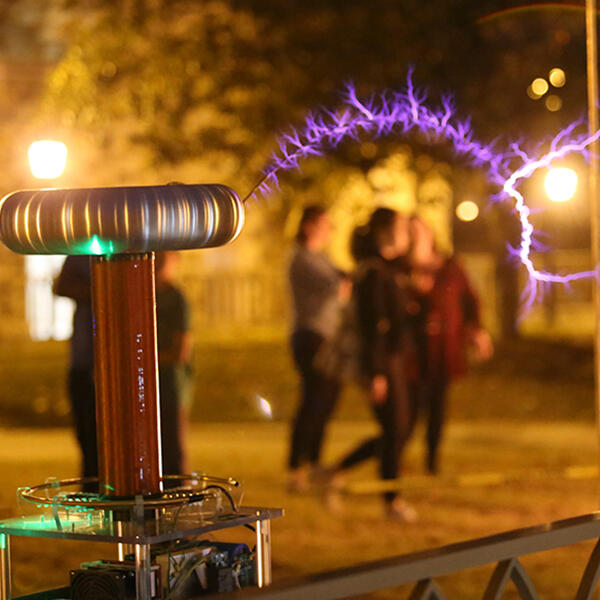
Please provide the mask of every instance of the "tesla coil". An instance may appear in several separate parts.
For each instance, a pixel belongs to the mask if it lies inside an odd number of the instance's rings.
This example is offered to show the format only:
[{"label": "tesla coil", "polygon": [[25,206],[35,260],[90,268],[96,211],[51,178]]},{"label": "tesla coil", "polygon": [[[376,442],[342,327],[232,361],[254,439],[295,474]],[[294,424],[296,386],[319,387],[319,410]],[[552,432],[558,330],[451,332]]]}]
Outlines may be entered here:
[{"label": "tesla coil", "polygon": [[[161,464],[155,297],[154,258],[157,251],[209,248],[223,245],[238,237],[244,223],[244,205],[232,189],[221,185],[174,185],[161,186],[19,191],[6,196],[0,204],[0,240],[12,251],[24,254],[88,254],[91,260],[99,473],[99,478],[54,480],[18,489],[18,498],[31,506],[33,513],[0,522],[0,600],[11,599],[10,548],[11,535],[102,542],[117,547],[113,558],[102,557],[70,572],[70,586],[30,595],[26,598],[106,600],[118,599],[157,600],[195,598],[252,585],[265,586],[271,582],[270,520],[283,515],[280,509],[240,506],[241,490],[238,481],[196,474],[163,473]],[[255,546],[206,540],[208,533],[241,525],[256,529]]]}]

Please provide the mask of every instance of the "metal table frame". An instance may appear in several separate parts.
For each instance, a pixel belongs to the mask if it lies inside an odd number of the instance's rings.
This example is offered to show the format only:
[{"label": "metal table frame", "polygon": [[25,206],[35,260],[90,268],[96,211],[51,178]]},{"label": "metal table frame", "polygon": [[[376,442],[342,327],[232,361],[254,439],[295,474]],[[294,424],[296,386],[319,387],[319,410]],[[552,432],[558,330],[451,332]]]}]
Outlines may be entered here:
[{"label": "metal table frame", "polygon": [[168,528],[161,529],[156,519],[148,519],[142,523],[114,521],[108,510],[100,522],[94,524],[83,519],[75,521],[65,520],[66,527],[58,520],[49,519],[45,516],[15,518],[0,522],[0,600],[35,599],[36,594],[15,598],[11,597],[11,571],[10,540],[11,536],[78,540],[118,544],[119,556],[123,556],[125,548],[129,548],[135,556],[136,584],[136,600],[149,600],[151,587],[151,547],[157,544],[201,536],[210,532],[248,525],[255,527],[256,539],[256,583],[259,588],[270,585],[272,580],[271,563],[271,532],[270,521],[283,515],[283,509],[257,507],[241,507],[237,513],[204,519],[196,523],[186,522],[182,528],[169,530]]}]

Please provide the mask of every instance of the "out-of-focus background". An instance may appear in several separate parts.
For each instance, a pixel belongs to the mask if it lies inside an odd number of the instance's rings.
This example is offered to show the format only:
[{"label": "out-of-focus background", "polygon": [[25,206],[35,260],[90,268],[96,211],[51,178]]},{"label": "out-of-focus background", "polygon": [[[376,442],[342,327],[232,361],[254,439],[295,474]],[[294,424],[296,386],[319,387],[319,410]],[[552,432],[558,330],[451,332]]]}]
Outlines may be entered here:
[{"label": "out-of-focus background", "polygon": [[[272,197],[250,203],[245,233],[227,248],[182,253],[178,277],[192,308],[196,383],[190,437],[192,462],[199,470],[244,478],[249,503],[285,506],[289,515],[274,527],[275,576],[327,569],[596,509],[598,488],[594,478],[573,479],[574,467],[595,465],[592,344],[593,322],[591,281],[545,288],[532,309],[524,312],[519,297],[526,279],[506,247],[518,242],[519,226],[509,206],[489,202],[494,191],[482,173],[461,164],[449,146],[417,136],[344,142],[335,154],[305,162],[302,171],[284,176]],[[61,140],[69,149],[65,173],[50,185],[66,187],[184,182],[228,184],[242,195],[254,185],[275,146],[275,135],[319,105],[335,107],[343,82],[354,79],[360,95],[405,84],[408,65],[415,65],[415,82],[428,88],[432,104],[448,90],[454,94],[459,116],[470,117],[477,135],[485,141],[504,136],[537,147],[585,112],[585,39],[583,7],[563,3],[525,7],[521,3],[487,0],[447,2],[339,0],[333,2],[220,0],[206,2],[154,0],[0,0],[0,127],[1,193],[47,185],[34,178],[26,161],[29,144],[40,139]],[[289,311],[285,268],[302,206],[314,201],[329,206],[336,229],[330,251],[337,264],[350,269],[347,235],[378,204],[421,214],[435,227],[440,247],[457,253],[481,296],[485,324],[497,340],[496,356],[452,387],[445,471],[441,479],[422,481],[420,429],[408,456],[408,495],[422,517],[418,527],[389,526],[377,516],[378,497],[351,497],[344,515],[327,514],[318,497],[296,498],[285,494],[286,425],[296,405],[297,383],[288,349]],[[14,490],[53,475],[74,476],[78,469],[65,384],[72,306],[69,300],[52,297],[51,285],[62,264],[62,257],[21,257],[0,247],[0,516],[15,515]],[[544,189],[542,171],[524,185],[545,250],[534,253],[536,266],[558,272],[580,271],[591,267],[586,163],[576,156],[563,164],[578,175],[577,191],[568,202],[553,203]],[[330,461],[373,427],[361,392],[350,387],[343,395],[326,450]],[[588,546],[532,566],[543,589],[572,589]],[[24,592],[42,585],[25,556],[25,540],[15,545],[16,587]],[[507,483],[459,487],[448,481],[459,473],[509,473]],[[42,564],[53,565],[59,584],[68,559],[52,547],[35,549]],[[459,597],[468,598],[478,584],[477,574],[453,584]],[[357,473],[357,480],[375,478],[374,466]],[[553,570],[557,559],[570,568]],[[261,398],[272,406],[270,419]]]},{"label": "out-of-focus background", "polygon": [[[454,93],[458,116],[470,117],[480,139],[518,139],[535,148],[585,111],[585,89],[583,12],[570,5],[522,8],[518,3],[462,2],[460,11],[443,5],[343,2],[320,5],[233,2],[217,0],[208,3],[149,1],[58,0],[43,3],[21,0],[0,3],[0,75],[4,92],[0,100],[2,192],[49,184],[32,176],[26,157],[29,145],[37,139],[60,139],[68,149],[67,167],[52,187],[212,181],[229,184],[243,196],[255,183],[274,146],[275,135],[319,105],[335,107],[343,82],[353,79],[362,95],[405,84],[408,66],[415,66],[415,82],[427,89],[434,106],[447,91]],[[439,246],[457,253],[481,293],[485,324],[500,342],[499,358],[485,369],[504,380],[508,368],[511,382],[530,372],[541,384],[565,376],[573,386],[591,382],[588,348],[593,329],[591,280],[543,289],[538,301],[529,312],[519,308],[526,277],[506,247],[518,243],[519,227],[508,205],[489,202],[494,190],[481,172],[463,166],[448,145],[415,136],[346,142],[333,154],[304,163],[302,172],[283,176],[280,191],[249,206],[247,229],[238,241],[223,249],[183,252],[178,275],[192,307],[198,377],[219,385],[197,386],[194,416],[202,420],[256,417],[254,394],[264,394],[273,404],[276,418],[288,418],[295,383],[285,351],[289,311],[285,267],[302,205],[316,201],[330,207],[336,232],[329,252],[341,267],[352,268],[346,243],[350,232],[376,206],[383,204],[423,215],[436,228]],[[22,257],[0,250],[0,337],[12,383],[3,388],[1,410],[8,422],[66,424],[67,406],[61,381],[72,310],[71,300],[53,297],[50,289],[62,257]],[[533,254],[537,267],[563,273],[590,268],[589,217],[585,163],[575,155],[567,165],[579,176],[575,194],[568,202],[552,203],[544,188],[542,170],[524,184],[545,251]],[[568,395],[570,407],[546,394],[543,402],[525,398],[510,409],[590,416],[590,403],[580,395]],[[461,414],[500,414],[508,408],[486,396],[486,402],[456,400]],[[207,402],[206,392],[227,396],[228,403]],[[28,374],[33,366],[44,373],[33,380]]]}]

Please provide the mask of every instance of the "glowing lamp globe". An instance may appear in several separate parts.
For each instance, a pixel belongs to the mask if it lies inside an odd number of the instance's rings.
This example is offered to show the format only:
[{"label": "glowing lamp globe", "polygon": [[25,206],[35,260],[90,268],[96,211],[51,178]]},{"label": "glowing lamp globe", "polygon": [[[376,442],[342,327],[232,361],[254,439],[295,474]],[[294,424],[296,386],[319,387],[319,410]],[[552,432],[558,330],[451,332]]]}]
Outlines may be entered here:
[{"label": "glowing lamp globe", "polygon": [[578,177],[573,169],[561,167],[563,168],[554,168],[549,170],[545,178],[545,190],[551,201],[559,203],[569,201],[575,193],[577,187]]},{"label": "glowing lamp globe", "polygon": [[29,148],[28,155],[31,172],[37,179],[53,179],[61,176],[66,166],[67,152],[67,147],[61,141],[41,140],[32,143]]},{"label": "glowing lamp globe", "polygon": [[456,208],[456,215],[458,219],[464,222],[469,222],[473,221],[478,217],[479,213],[479,209],[476,203],[469,200],[465,200],[460,203]]}]

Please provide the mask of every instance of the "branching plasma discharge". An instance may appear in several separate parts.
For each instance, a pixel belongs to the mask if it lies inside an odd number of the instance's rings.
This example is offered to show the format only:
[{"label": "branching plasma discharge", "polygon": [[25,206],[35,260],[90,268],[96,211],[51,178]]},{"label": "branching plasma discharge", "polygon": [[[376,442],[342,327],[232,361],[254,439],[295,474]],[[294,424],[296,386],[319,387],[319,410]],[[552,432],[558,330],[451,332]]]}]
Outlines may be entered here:
[{"label": "branching plasma discharge", "polygon": [[497,142],[483,143],[475,137],[470,120],[458,118],[451,96],[442,96],[438,107],[430,108],[426,91],[413,83],[412,70],[408,71],[406,88],[399,90],[384,90],[366,100],[358,99],[354,84],[347,84],[342,96],[342,105],[335,111],[324,109],[309,113],[301,127],[290,129],[278,137],[278,148],[263,171],[263,177],[246,198],[268,196],[278,185],[278,177],[281,172],[300,169],[303,160],[333,152],[343,140],[377,139],[381,137],[402,136],[417,132],[434,142],[446,140],[455,154],[464,164],[485,171],[488,180],[500,191],[491,198],[492,202],[504,201],[511,202],[521,227],[520,241],[518,248],[509,248],[510,253],[518,257],[528,274],[528,283],[523,297],[527,308],[532,305],[541,287],[546,284],[568,284],[573,281],[597,276],[597,269],[566,274],[560,274],[536,269],[531,254],[536,248],[535,229],[531,221],[531,211],[518,186],[540,168],[548,168],[556,160],[571,154],[580,154],[589,160],[589,146],[600,137],[600,130],[591,135],[587,131],[583,120],[576,121],[558,133],[551,142],[549,151],[540,155],[532,155],[525,151],[520,143],[512,142],[501,148]]}]

